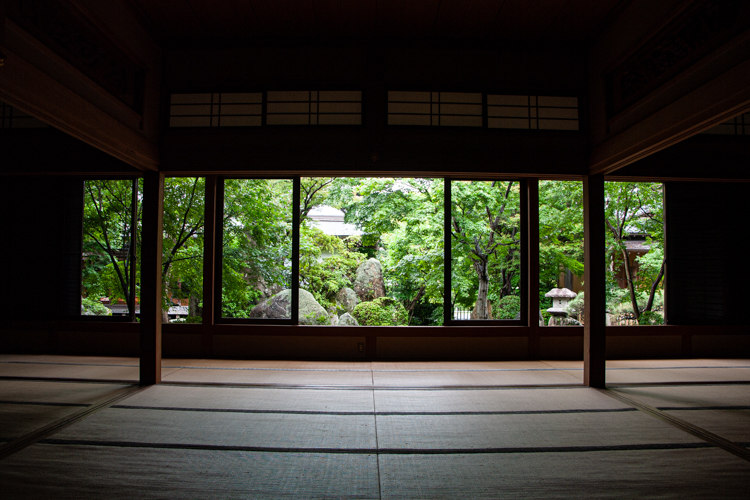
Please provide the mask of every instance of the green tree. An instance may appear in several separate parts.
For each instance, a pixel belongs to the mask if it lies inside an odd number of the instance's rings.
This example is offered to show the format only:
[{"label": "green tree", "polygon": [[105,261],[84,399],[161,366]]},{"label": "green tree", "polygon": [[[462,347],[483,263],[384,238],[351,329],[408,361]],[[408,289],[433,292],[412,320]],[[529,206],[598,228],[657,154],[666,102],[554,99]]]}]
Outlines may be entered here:
[{"label": "green tree", "polygon": [[222,312],[229,317],[248,317],[250,310],[264,295],[264,291],[291,287],[292,203],[292,182],[287,179],[226,179],[225,186],[223,221]]},{"label": "green tree", "polygon": [[[82,272],[82,292],[85,297],[96,298],[107,296],[113,300],[122,299],[127,303],[131,303],[131,298],[137,291],[131,290],[130,277],[137,250],[131,248],[133,230],[138,237],[138,228],[132,228],[133,211],[139,210],[137,202],[134,206],[132,197],[135,180],[108,180],[87,180],[84,184],[83,251],[85,260]],[[135,218],[139,220],[138,213]]]},{"label": "green tree", "polygon": [[162,268],[163,292],[163,310],[165,315],[170,305],[170,298],[189,298],[189,316],[200,316],[198,309],[202,297],[203,283],[202,268],[203,244],[205,193],[205,179],[200,177],[192,178],[183,178],[174,177],[165,179],[163,227],[163,245]]},{"label": "green tree", "polygon": [[[666,258],[662,250],[664,237],[663,224],[663,200],[662,185],[657,183],[609,182],[605,184],[606,220],[608,231],[608,246],[612,270],[616,269],[618,265],[622,265],[625,273],[626,284],[634,314],[639,322],[642,314],[652,312],[654,298],[664,276]],[[627,254],[626,239],[631,234],[645,235],[654,252],[651,256],[639,259],[643,266],[640,276],[636,276]],[[647,292],[647,299],[645,305],[641,307],[638,302],[638,292]]]},{"label": "green tree", "polygon": [[582,197],[582,183],[574,181],[539,181],[539,220],[540,286],[539,293],[541,309],[546,309],[551,306],[551,299],[545,297],[545,293],[557,287],[560,274],[567,269],[576,275],[582,276],[584,271],[583,260],[584,243]]},{"label": "green tree", "polygon": [[[514,293],[520,277],[520,193],[518,183],[497,181],[480,182],[454,181],[451,188],[451,231],[453,262],[452,276],[454,281],[452,294],[455,303],[469,305],[474,301],[473,317],[477,319],[490,319],[489,299],[497,300]],[[468,264],[473,268],[473,273],[467,276]],[[476,288],[469,290],[468,283],[474,284]]]},{"label": "green tree", "polygon": [[[365,179],[338,179],[332,184],[330,202],[334,203],[344,211],[346,222],[355,224],[361,230],[370,235],[377,235],[379,248],[377,256],[383,266],[383,273],[389,295],[401,302],[408,313],[408,323],[431,324],[442,324],[443,284],[443,179],[413,179],[369,178]],[[418,310],[422,311],[419,318],[415,315]]]}]

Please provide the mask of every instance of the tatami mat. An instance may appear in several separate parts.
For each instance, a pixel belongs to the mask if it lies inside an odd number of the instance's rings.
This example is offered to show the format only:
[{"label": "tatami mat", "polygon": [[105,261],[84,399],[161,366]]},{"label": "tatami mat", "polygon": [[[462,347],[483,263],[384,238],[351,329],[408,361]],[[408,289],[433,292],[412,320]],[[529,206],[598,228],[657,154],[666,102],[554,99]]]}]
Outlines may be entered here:
[{"label": "tatami mat", "polygon": [[606,499],[746,499],[750,490],[750,465],[723,451],[714,449],[687,450],[613,451],[570,453],[488,454],[466,455],[380,455],[381,490],[383,500],[410,499],[581,499],[585,498]]},{"label": "tatami mat", "polygon": [[669,410],[668,413],[692,424],[736,443],[744,443],[745,446],[750,446],[750,410],[713,409],[711,410]]},{"label": "tatami mat", "polygon": [[371,371],[371,362],[323,361],[299,361],[277,360],[246,360],[198,359],[164,359],[162,367],[175,367],[180,368],[184,367],[205,368],[227,368],[269,370],[303,370],[326,371],[336,370],[353,371]]},{"label": "tatami mat", "polygon": [[373,411],[373,396],[370,391],[305,389],[241,388],[223,387],[219,390],[215,387],[178,386],[161,385],[150,387],[146,390],[127,399],[121,405],[172,408],[217,409],[230,409],[263,411],[360,413]]},{"label": "tatami mat", "polygon": [[750,367],[712,367],[708,368],[696,367],[694,368],[642,368],[620,369],[608,369],[606,375],[608,384],[639,384],[682,383],[729,382],[750,382]]},{"label": "tatami mat", "polygon": [[[581,361],[509,361],[487,362],[328,362],[265,360],[164,359],[162,363],[162,377],[164,382],[199,384],[213,384],[311,386],[356,386],[409,387],[581,385],[583,376],[583,366]],[[607,383],[612,384],[656,384],[734,382],[750,381],[750,363],[746,360],[702,360],[616,360],[607,362]],[[120,358],[38,355],[33,356],[1,355],[0,360],[0,377],[130,381],[137,382],[139,374],[137,358]]]},{"label": "tatami mat", "polygon": [[[184,360],[164,360],[164,384],[146,388],[82,419],[1,460],[2,498],[389,498],[750,498],[750,462],[602,391],[581,386],[580,362],[395,363]],[[647,380],[643,386],[620,385],[610,389],[737,443],[750,442],[750,399],[747,383],[688,385],[690,378],[736,381],[750,370],[750,363],[742,360],[610,361],[607,380]],[[122,390],[124,385],[96,382],[89,379],[115,380],[126,375],[137,379],[137,360],[131,358],[29,357],[0,357],[0,373],[16,373],[0,380],[0,412],[1,438],[19,437]],[[78,381],[35,380],[40,377],[70,378]]]},{"label": "tatami mat", "polygon": [[377,416],[378,443],[381,448],[425,449],[459,449],[595,447],[621,446],[631,444],[647,445],[696,443],[700,440],[639,411],[630,412],[499,415],[445,415],[433,416],[417,415]]},{"label": "tatami mat", "polygon": [[50,382],[17,380],[0,380],[0,439],[14,439],[38,429],[69,415],[111,394],[126,386],[114,384]]},{"label": "tatami mat", "polygon": [[276,453],[105,447],[37,444],[3,460],[0,475],[4,498],[23,499],[63,498],[78,499],[120,499],[131,500],[137,498],[162,499],[321,499],[326,498],[379,499],[377,456],[373,455],[352,455],[309,453]]},{"label": "tatami mat", "polygon": [[295,370],[246,370],[224,369],[178,369],[162,377],[163,382],[195,383],[248,384],[297,385],[344,386],[372,386],[372,374],[368,371],[345,371]]},{"label": "tatami mat", "polygon": [[38,363],[42,364],[46,363],[85,364],[114,365],[132,366],[138,367],[139,363],[138,358],[132,357],[86,356],[64,355],[0,354],[0,363],[7,363],[11,362],[22,363]]},{"label": "tatami mat", "polygon": [[211,445],[272,448],[333,449],[375,449],[375,430],[373,417],[357,415],[278,414],[222,412],[176,411],[118,408],[108,408],[56,434],[53,438],[61,440],[104,442],[131,442],[147,444]]},{"label": "tatami mat", "polygon": [[614,390],[632,399],[656,408],[731,441],[750,444],[750,385],[739,384],[737,385],[712,385],[663,387],[621,387]]},{"label": "tatami mat", "polygon": [[77,406],[12,404],[0,404],[0,438],[8,441],[22,436],[82,409]]},{"label": "tatami mat", "polygon": [[613,390],[619,393],[645,404],[656,407],[705,407],[728,406],[750,406],[750,385],[741,384],[723,385],[675,386],[619,387]]},{"label": "tatami mat", "polygon": [[16,380],[0,380],[0,401],[7,402],[34,402],[80,404],[90,404],[127,386],[122,384],[63,382]]},{"label": "tatami mat", "polygon": [[591,388],[546,388],[524,389],[519,388],[490,390],[440,390],[438,394],[433,390],[375,390],[375,407],[378,412],[396,412],[425,413],[448,412],[527,412],[532,411],[541,412],[579,410],[618,410],[630,407]]},{"label": "tatami mat", "polygon": [[373,372],[373,379],[375,386],[414,387],[479,386],[546,385],[582,385],[582,373],[572,374],[565,371],[553,370],[533,370],[529,371],[519,370],[495,371],[402,371],[394,372],[377,371]]}]

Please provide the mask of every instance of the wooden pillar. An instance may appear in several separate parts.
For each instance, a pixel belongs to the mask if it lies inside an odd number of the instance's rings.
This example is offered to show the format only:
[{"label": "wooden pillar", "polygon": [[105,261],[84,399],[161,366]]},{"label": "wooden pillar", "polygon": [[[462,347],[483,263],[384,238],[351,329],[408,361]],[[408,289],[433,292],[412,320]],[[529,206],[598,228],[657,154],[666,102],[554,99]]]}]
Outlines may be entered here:
[{"label": "wooden pillar", "polygon": [[585,320],[584,333],[584,385],[591,387],[605,388],[605,358],[606,332],[605,263],[605,225],[604,202],[604,175],[586,175],[583,181],[584,229],[585,244],[584,249]]},{"label": "wooden pillar", "polygon": [[164,174],[159,172],[145,172],[144,177],[142,220],[141,272],[141,298],[140,370],[140,385],[146,385],[161,383],[162,311],[162,250],[163,226]]},{"label": "wooden pillar", "polygon": [[217,177],[213,175],[208,175],[205,180],[204,239],[203,266],[203,298],[202,321],[201,352],[203,356],[209,357],[213,355],[213,327],[215,320],[215,289],[216,221],[216,205]]},{"label": "wooden pillar", "polygon": [[527,318],[529,329],[529,335],[528,356],[530,360],[538,360],[540,356],[539,299],[539,179],[528,179],[527,184],[527,194],[526,198],[527,210],[526,240],[527,276]]}]

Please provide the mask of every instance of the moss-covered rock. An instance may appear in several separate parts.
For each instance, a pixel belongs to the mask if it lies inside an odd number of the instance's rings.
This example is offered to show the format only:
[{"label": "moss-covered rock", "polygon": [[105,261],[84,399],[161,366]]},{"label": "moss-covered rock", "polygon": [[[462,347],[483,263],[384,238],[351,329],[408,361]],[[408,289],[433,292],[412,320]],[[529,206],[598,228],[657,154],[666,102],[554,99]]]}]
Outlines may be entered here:
[{"label": "moss-covered rock", "polygon": [[[269,299],[253,308],[250,314],[250,318],[271,319],[291,318],[291,289],[285,289]],[[326,325],[330,324],[328,313],[325,310],[315,299],[311,293],[303,289],[299,289],[299,305],[298,310],[299,320],[299,324],[308,325]]]},{"label": "moss-covered rock", "polygon": [[408,322],[408,313],[401,303],[389,297],[381,297],[372,301],[364,302],[360,302],[354,309],[352,314],[361,326],[391,326],[406,325]]}]

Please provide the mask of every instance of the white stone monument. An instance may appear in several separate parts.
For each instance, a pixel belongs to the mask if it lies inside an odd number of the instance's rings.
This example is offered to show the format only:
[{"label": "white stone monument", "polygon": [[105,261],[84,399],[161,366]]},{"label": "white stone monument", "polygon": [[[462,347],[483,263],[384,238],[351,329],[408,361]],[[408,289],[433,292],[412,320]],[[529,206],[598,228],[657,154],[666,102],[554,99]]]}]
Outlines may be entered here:
[{"label": "white stone monument", "polygon": [[578,294],[566,288],[555,288],[545,294],[545,297],[550,297],[553,301],[552,307],[546,310],[553,316],[550,318],[549,325],[551,326],[560,324],[562,319],[568,316],[567,309],[569,301],[577,297]]}]

